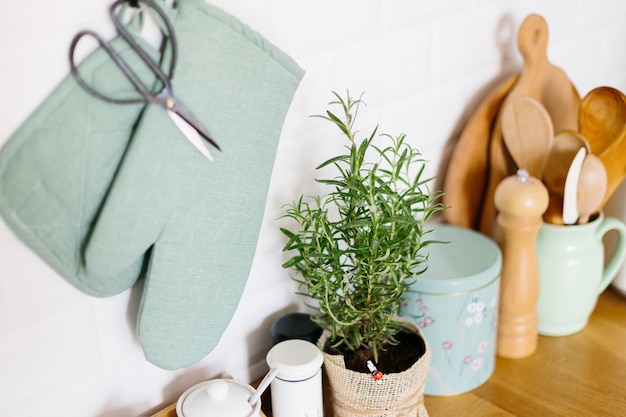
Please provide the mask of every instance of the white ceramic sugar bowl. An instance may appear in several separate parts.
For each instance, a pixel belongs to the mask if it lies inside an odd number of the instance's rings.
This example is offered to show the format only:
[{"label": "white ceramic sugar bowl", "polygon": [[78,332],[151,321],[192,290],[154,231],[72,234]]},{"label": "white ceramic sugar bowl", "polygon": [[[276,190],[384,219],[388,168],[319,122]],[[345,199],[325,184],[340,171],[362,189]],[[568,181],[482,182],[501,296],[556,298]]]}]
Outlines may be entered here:
[{"label": "white ceramic sugar bowl", "polygon": [[191,387],[183,393],[177,402],[176,410],[178,417],[257,417],[261,416],[261,400],[259,399],[252,405],[247,401],[255,391],[251,386],[229,379],[214,379],[197,384]]}]

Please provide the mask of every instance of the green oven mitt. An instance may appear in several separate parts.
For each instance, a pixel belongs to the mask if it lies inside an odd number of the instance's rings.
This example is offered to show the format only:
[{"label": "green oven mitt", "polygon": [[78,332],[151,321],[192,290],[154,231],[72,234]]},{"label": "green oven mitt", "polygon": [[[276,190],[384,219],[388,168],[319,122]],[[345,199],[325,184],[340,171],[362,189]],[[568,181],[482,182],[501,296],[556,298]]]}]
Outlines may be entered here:
[{"label": "green oven mitt", "polygon": [[[90,96],[76,82],[72,76],[68,76],[60,84],[9,139],[0,152],[0,214],[19,237],[62,276],[81,291],[94,296],[110,296],[129,288],[141,274],[144,260],[139,257],[105,280],[95,279],[85,271],[81,255],[82,248],[124,154],[138,118],[146,104],[120,105],[110,104]],[[135,89],[103,50],[98,49],[79,66],[80,73],[87,82],[102,93],[116,97],[138,97]],[[126,43],[115,40],[111,44],[138,73],[147,85],[154,83],[154,75],[141,70],[145,68],[129,49]],[[155,59],[159,56],[152,50]]]},{"label": "green oven mitt", "polygon": [[147,254],[149,261],[138,321],[138,333],[147,359],[161,368],[172,369],[188,366],[200,360],[214,348],[233,315],[248,277],[257,242],[278,141],[286,113],[303,73],[293,60],[236,19],[200,0],[179,1],[174,24],[179,44],[179,60],[172,83],[175,96],[201,120],[223,151],[208,148],[216,161],[209,162],[188,142],[160,107],[149,106],[139,121],[135,133],[86,246],[85,259],[88,273],[106,282],[134,265]]}]

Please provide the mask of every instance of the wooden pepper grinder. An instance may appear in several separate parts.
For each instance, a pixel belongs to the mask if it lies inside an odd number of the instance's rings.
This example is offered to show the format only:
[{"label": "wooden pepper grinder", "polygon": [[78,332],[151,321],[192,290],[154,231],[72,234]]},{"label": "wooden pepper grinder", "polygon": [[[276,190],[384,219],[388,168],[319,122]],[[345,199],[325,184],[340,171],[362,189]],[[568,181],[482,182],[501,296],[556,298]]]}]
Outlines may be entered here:
[{"label": "wooden pepper grinder", "polygon": [[497,354],[502,357],[513,358],[526,357],[535,351],[538,338],[536,305],[539,293],[539,277],[535,245],[537,235],[542,224],[542,217],[548,206],[549,198],[548,191],[541,181],[529,175],[527,171],[520,169],[517,173],[502,180],[495,191],[494,202],[498,212],[497,221],[502,233],[501,245],[503,254],[501,277]]}]

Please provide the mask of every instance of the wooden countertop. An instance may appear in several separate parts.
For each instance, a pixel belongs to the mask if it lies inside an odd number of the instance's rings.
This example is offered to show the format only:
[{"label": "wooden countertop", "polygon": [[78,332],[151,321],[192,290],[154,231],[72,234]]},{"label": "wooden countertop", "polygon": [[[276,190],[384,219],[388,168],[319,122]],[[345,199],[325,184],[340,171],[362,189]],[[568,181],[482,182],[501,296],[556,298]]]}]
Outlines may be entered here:
[{"label": "wooden countertop", "polygon": [[[520,359],[497,358],[494,374],[485,384],[467,393],[450,397],[425,396],[425,404],[430,417],[484,417],[507,416],[537,417],[564,416],[570,417],[583,416],[626,416],[626,299],[609,288],[602,294],[586,328],[580,333],[565,337],[539,337],[538,347],[535,353],[528,357]],[[175,404],[158,413],[153,417],[175,417]],[[269,406],[269,398],[264,398],[264,409]],[[267,415],[271,417],[271,410],[266,410]]]},{"label": "wooden countertop", "polygon": [[425,403],[430,417],[499,416],[569,416],[626,416],[626,299],[609,288],[602,294],[586,328],[581,332],[567,337],[548,337],[540,336],[536,352],[528,357],[520,359],[497,358],[494,374],[485,384],[468,393],[452,397],[440,397],[426,396]]}]

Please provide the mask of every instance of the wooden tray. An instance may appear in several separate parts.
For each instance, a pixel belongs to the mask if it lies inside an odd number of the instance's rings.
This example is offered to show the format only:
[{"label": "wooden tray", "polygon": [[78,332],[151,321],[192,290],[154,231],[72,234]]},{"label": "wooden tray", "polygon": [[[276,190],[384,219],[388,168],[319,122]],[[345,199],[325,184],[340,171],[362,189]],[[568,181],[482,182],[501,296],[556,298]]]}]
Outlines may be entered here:
[{"label": "wooden tray", "polygon": [[[160,411],[159,411],[151,416],[149,417],[178,417],[176,411],[176,403],[173,403],[164,409]],[[262,410],[260,416],[261,417],[266,417]]]}]

